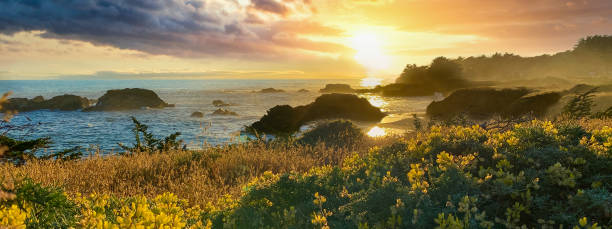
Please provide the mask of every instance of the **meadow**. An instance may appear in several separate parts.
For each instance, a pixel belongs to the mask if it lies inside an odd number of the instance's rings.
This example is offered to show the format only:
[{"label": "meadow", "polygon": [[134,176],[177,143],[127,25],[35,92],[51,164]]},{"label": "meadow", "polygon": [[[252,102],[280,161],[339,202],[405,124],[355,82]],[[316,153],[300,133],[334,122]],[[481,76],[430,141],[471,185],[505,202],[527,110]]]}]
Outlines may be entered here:
[{"label": "meadow", "polygon": [[612,223],[612,157],[612,119],[584,119],[556,121],[530,120],[508,126],[488,126],[434,125],[411,135],[356,141],[343,145],[305,144],[290,140],[268,142],[256,140],[245,144],[222,146],[200,151],[171,150],[162,152],[137,152],[132,154],[109,156],[91,156],[78,160],[31,160],[23,165],[1,164],[2,184],[0,225],[12,228],[306,228],[609,228]]}]

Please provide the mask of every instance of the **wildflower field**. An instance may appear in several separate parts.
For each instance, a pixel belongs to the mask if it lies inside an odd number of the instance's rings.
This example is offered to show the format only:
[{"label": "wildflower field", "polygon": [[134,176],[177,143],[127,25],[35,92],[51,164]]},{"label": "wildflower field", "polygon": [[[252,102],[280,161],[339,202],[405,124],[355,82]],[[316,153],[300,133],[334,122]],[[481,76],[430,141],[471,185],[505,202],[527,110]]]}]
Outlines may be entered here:
[{"label": "wildflower field", "polygon": [[296,146],[292,143],[249,143],[242,145],[220,147],[203,151],[174,151],[151,154],[145,153],[121,156],[91,157],[74,161],[31,161],[21,166],[5,163],[0,166],[2,189],[0,193],[0,227],[17,228],[612,228],[612,121],[597,119],[578,121],[530,121],[499,129],[479,126],[435,126],[411,136],[389,139],[358,147]]}]

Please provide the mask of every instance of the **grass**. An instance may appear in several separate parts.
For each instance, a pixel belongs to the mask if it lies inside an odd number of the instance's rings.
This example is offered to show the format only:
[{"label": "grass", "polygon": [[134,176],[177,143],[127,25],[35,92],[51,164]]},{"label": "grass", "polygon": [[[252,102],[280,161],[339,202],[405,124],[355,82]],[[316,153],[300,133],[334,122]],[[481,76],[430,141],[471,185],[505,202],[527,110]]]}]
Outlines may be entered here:
[{"label": "grass", "polygon": [[93,155],[80,160],[67,161],[53,160],[33,160],[20,167],[9,163],[0,163],[0,178],[9,183],[26,177],[44,185],[61,187],[69,194],[80,194],[87,195],[93,193],[109,194],[120,196],[144,195],[148,197],[154,197],[170,191],[193,204],[205,204],[227,194],[235,196],[241,193],[241,188],[251,180],[267,171],[275,173],[304,172],[314,167],[326,165],[341,165],[344,158],[354,152],[365,152],[373,144],[384,144],[383,141],[371,141],[357,149],[327,147],[323,145],[307,146],[287,144],[267,144],[260,142],[253,142],[241,145],[225,146],[198,151],[185,151],[175,150],[162,153],[138,153],[128,156],[101,156]]},{"label": "grass", "polygon": [[[310,146],[288,141],[269,143],[257,142],[212,148],[201,151],[172,151],[160,153],[138,153],[122,156],[94,156],[74,161],[32,160],[21,166],[0,164],[2,191],[10,195],[0,199],[0,219],[31,227],[49,222],[32,212],[51,212],[55,209],[65,209],[61,215],[66,225],[119,227],[138,226],[181,228],[391,228],[560,228],[611,228],[612,220],[612,119],[583,119],[556,122],[528,121],[507,128],[486,130],[478,126],[434,126],[415,135],[358,142],[344,147],[327,147],[321,144]],[[39,210],[33,211],[30,202],[46,198],[55,200],[56,205],[37,205]],[[68,199],[58,196],[57,187],[64,191]],[[74,205],[80,212],[71,214]],[[43,198],[30,193],[42,193]]]}]

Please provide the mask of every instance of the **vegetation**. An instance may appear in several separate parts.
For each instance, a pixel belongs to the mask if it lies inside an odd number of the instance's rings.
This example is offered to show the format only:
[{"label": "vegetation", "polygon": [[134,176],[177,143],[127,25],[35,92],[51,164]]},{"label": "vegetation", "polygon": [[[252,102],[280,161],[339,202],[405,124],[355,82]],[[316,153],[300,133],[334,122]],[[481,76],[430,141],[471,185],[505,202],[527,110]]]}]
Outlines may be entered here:
[{"label": "vegetation", "polygon": [[468,86],[470,83],[464,79],[462,66],[455,62],[444,57],[438,57],[432,61],[432,63],[428,66],[407,65],[400,76],[395,82],[401,84],[416,85],[422,88],[423,87],[428,88],[431,95],[435,92],[447,92],[451,90]]},{"label": "vegetation", "polygon": [[606,110],[594,113],[592,111],[594,105],[594,98],[598,88],[594,87],[582,93],[578,93],[565,105],[563,109],[563,113],[570,117],[577,118],[586,118],[590,117],[593,118],[612,118],[612,107],[610,107]]},{"label": "vegetation", "polygon": [[551,55],[545,55],[533,57],[523,57],[511,54],[502,54],[498,53],[488,57],[484,56],[463,58],[459,58],[452,60],[462,66],[463,72],[467,79],[476,80],[505,80],[534,79],[547,77],[574,78],[578,76],[582,77],[603,76],[610,76],[611,72],[612,54],[612,36],[590,36],[579,40],[572,50]]},{"label": "vegetation", "polygon": [[349,121],[338,120],[340,121],[327,122],[319,124],[311,130],[303,134],[303,136],[297,141],[302,144],[315,145],[321,143],[331,147],[351,147],[356,146],[365,141],[365,136],[360,128],[359,128]]},{"label": "vegetation", "polygon": [[181,148],[182,142],[181,140],[176,140],[181,133],[177,132],[166,137],[162,139],[155,139],[154,134],[148,131],[148,126],[139,122],[135,117],[131,117],[134,124],[134,128],[132,129],[135,139],[135,144],[131,147],[126,146],[120,143],[117,144],[128,153],[139,152],[147,152],[151,153],[160,152],[166,152],[170,150],[178,150]]},{"label": "vegetation", "polygon": [[[226,146],[198,152],[172,151],[162,154],[136,153],[130,156],[91,157],[76,161],[31,161],[22,166],[3,164],[0,169],[6,187],[12,184],[15,188],[3,188],[13,199],[3,201],[0,215],[3,225],[26,225],[32,217],[26,193],[56,193],[54,186],[64,187],[69,205],[59,200],[43,207],[57,208],[56,216],[67,214],[64,222],[84,226],[122,227],[128,225],[180,228],[258,228],[266,226],[273,228],[511,228],[524,226],[530,228],[550,227],[607,228],[612,224],[612,196],[610,192],[612,185],[612,131],[609,120],[562,121],[561,122],[531,121],[515,125],[506,130],[476,126],[435,126],[419,134],[375,147],[364,147],[350,151],[319,146],[301,146],[292,144],[253,142],[244,145]],[[19,192],[25,184],[49,191]]]}]

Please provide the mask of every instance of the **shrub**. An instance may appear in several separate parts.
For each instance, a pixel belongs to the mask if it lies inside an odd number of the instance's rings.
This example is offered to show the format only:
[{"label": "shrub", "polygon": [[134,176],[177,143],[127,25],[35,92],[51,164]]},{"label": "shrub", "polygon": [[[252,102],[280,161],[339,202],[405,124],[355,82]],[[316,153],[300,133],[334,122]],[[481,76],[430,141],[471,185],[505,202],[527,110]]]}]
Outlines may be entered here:
[{"label": "shrub", "polygon": [[61,189],[52,187],[44,187],[39,184],[34,182],[30,179],[25,179],[14,184],[14,190],[10,190],[9,187],[2,187],[3,192],[10,191],[14,192],[14,198],[1,202],[4,213],[0,226],[10,226],[11,224],[18,227],[22,223],[29,228],[67,228],[75,226],[76,220],[75,216],[78,212],[77,206],[71,201],[68,198]]},{"label": "shrub", "polygon": [[328,146],[335,147],[349,147],[356,144],[360,143],[364,139],[364,135],[362,132],[362,130],[355,126],[352,122],[348,121],[333,121],[319,124],[311,130],[305,133],[298,141],[299,143],[309,145],[315,145],[318,143],[322,143]]},{"label": "shrub", "polygon": [[158,152],[166,152],[170,150],[176,150],[180,149],[182,144],[182,140],[176,140],[181,133],[177,132],[166,137],[162,139],[156,139],[152,133],[148,131],[148,126],[139,122],[135,117],[131,117],[134,124],[134,128],[132,130],[135,140],[135,144],[131,147],[126,146],[120,143],[117,144],[128,153],[139,152],[147,152],[151,153]]},{"label": "shrub", "polygon": [[575,225],[581,228],[597,227],[596,222],[612,226],[610,189],[612,185],[612,129],[605,127],[598,130],[589,131],[577,126],[538,121],[516,125],[508,131],[485,130],[478,126],[468,127],[433,127],[429,132],[389,147],[374,148],[369,155],[352,157],[340,167],[327,167],[313,168],[309,173],[293,173],[281,175],[266,175],[246,186],[247,191],[234,208],[225,211],[222,219],[211,219],[215,227],[227,226],[240,228],[279,227],[312,228],[316,227],[347,228],[453,228],[554,227]]},{"label": "shrub", "polygon": [[595,97],[594,93],[596,93],[598,88],[592,88],[592,89],[577,95],[570,100],[563,108],[563,112],[571,117],[576,118],[580,118],[587,117],[591,115],[591,110],[594,104],[593,98]]}]

